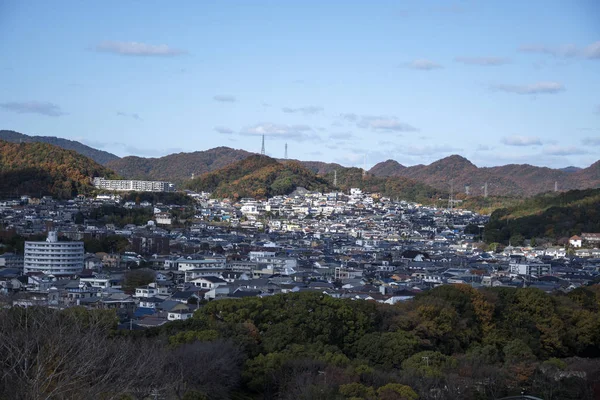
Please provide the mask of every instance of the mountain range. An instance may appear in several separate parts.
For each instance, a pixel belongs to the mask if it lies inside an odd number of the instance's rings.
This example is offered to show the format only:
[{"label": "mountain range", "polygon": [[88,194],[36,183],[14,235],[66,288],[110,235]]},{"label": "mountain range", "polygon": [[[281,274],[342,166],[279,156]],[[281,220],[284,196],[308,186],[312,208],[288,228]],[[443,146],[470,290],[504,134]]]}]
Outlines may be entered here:
[{"label": "mountain range", "polygon": [[[336,171],[338,187],[342,189],[352,185],[394,194],[410,192],[420,197],[428,197],[450,192],[464,196],[467,185],[471,196],[482,196],[487,183],[488,196],[529,196],[554,190],[555,186],[560,191],[575,189],[595,188],[600,186],[600,160],[586,168],[568,167],[561,169],[534,166],[527,164],[514,164],[492,167],[478,167],[462,156],[453,155],[426,165],[405,166],[394,160],[383,161],[375,165],[364,175],[362,169],[344,167],[339,164],[316,161],[276,160],[285,165],[293,161],[327,181],[332,186],[334,182],[334,171]],[[73,150],[102,164],[124,178],[133,179],[164,180],[183,185],[194,177],[220,170],[256,154],[247,151],[225,147],[219,147],[203,151],[178,153],[156,158],[148,158],[133,156],[120,158],[113,154],[95,149],[75,141],[53,137],[25,135],[14,131],[2,130],[0,134],[0,139],[15,142],[40,142],[49,143],[66,149]]]},{"label": "mountain range", "polygon": [[468,185],[470,195],[483,195],[486,182],[488,195],[497,196],[529,196],[554,190],[556,185],[557,189],[561,191],[575,189],[595,188],[600,186],[600,161],[593,164],[587,168],[581,169],[573,167],[568,167],[562,170],[534,166],[527,164],[514,164],[492,167],[478,167],[462,156],[453,155],[427,165],[404,166],[394,160],[388,160],[377,164],[371,168],[370,173],[376,176],[387,177],[403,177],[427,184],[444,191],[465,192]]}]

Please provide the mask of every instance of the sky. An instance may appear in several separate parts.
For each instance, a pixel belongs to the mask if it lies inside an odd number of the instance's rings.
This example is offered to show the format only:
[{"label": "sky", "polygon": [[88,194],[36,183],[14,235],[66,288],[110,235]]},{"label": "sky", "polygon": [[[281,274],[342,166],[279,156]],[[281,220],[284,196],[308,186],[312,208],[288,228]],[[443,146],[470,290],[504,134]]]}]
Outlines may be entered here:
[{"label": "sky", "polygon": [[404,165],[426,164],[453,154],[462,155],[480,167],[518,163],[553,167],[586,167],[600,159],[600,2],[596,0],[546,0],[372,1],[336,0],[140,1],[0,0],[0,127],[31,135],[55,136],[75,140],[120,156],[157,157],[177,152],[190,152],[225,146],[259,153],[264,134],[266,154],[283,159],[287,142],[289,158],[330,162],[369,168],[378,162],[393,159]]}]

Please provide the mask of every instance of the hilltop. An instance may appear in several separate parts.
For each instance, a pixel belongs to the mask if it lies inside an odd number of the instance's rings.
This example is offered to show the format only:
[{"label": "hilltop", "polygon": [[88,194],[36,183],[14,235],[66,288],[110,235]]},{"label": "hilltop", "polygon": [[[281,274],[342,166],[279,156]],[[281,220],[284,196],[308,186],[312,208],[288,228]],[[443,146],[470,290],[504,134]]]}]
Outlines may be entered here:
[{"label": "hilltop", "polygon": [[264,198],[279,195],[289,194],[299,187],[303,187],[309,190],[322,191],[327,191],[332,189],[331,185],[325,180],[295,161],[281,163],[267,156],[253,155],[238,162],[216,171],[204,174],[188,182],[187,187],[197,191],[207,191],[213,193],[216,197],[238,199],[243,197]]},{"label": "hilltop", "polygon": [[105,164],[111,161],[119,159],[119,157],[111,153],[93,148],[76,141],[50,136],[31,136],[9,130],[0,130],[0,140],[15,143],[46,143],[60,147],[67,150],[72,150],[82,155],[91,159],[100,164]]},{"label": "hilltop", "polygon": [[115,173],[90,159],[81,155],[72,150],[66,150],[59,147],[45,143],[12,143],[0,140],[0,197],[15,197],[21,195],[41,196],[49,195],[61,198],[71,198],[75,195],[89,193],[93,188],[91,184],[91,177],[104,176],[108,178],[115,178]]}]

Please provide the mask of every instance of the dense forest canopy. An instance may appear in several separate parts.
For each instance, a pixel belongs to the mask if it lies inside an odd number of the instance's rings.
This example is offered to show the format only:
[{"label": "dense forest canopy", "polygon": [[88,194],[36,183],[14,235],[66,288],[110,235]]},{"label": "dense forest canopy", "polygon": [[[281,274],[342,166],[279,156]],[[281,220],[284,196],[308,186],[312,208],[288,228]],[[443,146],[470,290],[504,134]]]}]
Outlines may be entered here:
[{"label": "dense forest canopy", "polygon": [[[105,398],[144,398],[152,392],[165,398],[212,399],[438,399],[495,399],[525,391],[547,400],[594,399],[600,394],[600,314],[600,287],[596,285],[574,290],[568,294],[547,294],[537,289],[500,288],[477,290],[467,285],[445,285],[419,295],[413,300],[392,306],[366,301],[341,300],[316,292],[309,292],[213,301],[199,307],[192,319],[171,323],[145,331],[114,331],[115,321],[109,312],[90,312],[82,310],[0,309],[0,364],[5,372],[0,385],[0,397],[44,398],[60,389],[61,398],[83,398],[91,394]],[[77,376],[76,383],[69,385],[64,376]],[[109,368],[112,361],[128,357]]]}]

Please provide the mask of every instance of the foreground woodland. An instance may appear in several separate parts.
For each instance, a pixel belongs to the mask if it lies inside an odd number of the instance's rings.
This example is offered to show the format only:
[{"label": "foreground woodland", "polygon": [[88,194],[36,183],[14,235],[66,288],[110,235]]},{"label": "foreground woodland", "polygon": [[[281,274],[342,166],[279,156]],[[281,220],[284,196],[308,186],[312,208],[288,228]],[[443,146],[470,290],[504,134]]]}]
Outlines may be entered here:
[{"label": "foreground woodland", "polygon": [[364,301],[343,300],[312,292],[220,300],[201,305],[192,319],[142,331],[118,330],[115,314],[110,310],[88,311],[77,307],[60,311],[42,308],[0,308],[0,399],[72,399],[91,398],[114,399],[439,399],[495,399],[524,392],[546,399],[594,399],[600,396],[600,286],[594,285],[564,293],[547,294],[537,289],[500,288],[476,290],[466,285],[445,285],[393,306]]}]

